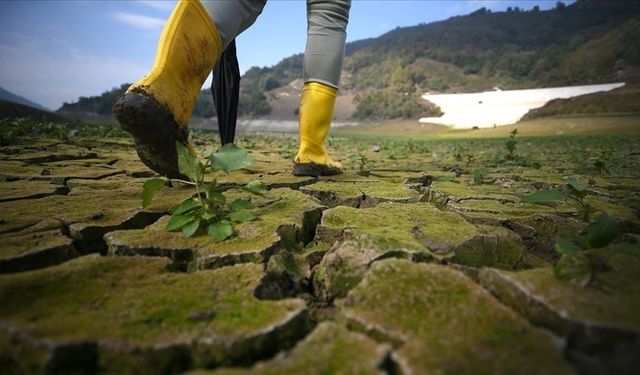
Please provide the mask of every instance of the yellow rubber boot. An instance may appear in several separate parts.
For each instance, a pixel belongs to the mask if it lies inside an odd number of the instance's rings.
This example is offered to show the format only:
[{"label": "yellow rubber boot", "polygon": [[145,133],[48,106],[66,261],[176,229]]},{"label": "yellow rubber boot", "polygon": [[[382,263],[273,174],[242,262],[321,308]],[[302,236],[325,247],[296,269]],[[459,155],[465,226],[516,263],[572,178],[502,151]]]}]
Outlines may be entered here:
[{"label": "yellow rubber boot", "polygon": [[114,114],[124,130],[132,134],[141,160],[149,167],[160,174],[175,178],[183,178],[178,169],[177,162],[176,141],[188,144],[188,132],[187,125],[191,116],[196,99],[206,78],[222,52],[222,42],[215,25],[199,0],[181,0],[177,4],[162,31],[153,67],[149,73],[130,87],[114,106]]},{"label": "yellow rubber boot", "polygon": [[333,175],[342,173],[342,166],[330,158],[325,147],[324,143],[329,131],[338,90],[330,86],[315,82],[305,83],[302,93],[299,116],[300,147],[294,162],[293,174],[299,176],[310,176]]}]

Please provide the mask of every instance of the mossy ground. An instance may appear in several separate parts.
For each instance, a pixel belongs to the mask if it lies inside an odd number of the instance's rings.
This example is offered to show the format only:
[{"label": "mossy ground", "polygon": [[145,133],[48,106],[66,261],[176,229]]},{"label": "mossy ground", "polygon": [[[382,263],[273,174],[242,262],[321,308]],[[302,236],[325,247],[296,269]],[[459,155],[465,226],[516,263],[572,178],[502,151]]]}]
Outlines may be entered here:
[{"label": "mossy ground", "polygon": [[[37,336],[63,340],[103,340],[130,341],[141,346],[170,341],[178,341],[188,338],[203,338],[211,336],[245,335],[269,326],[302,305],[295,301],[258,301],[251,295],[262,274],[260,266],[247,264],[218,270],[184,274],[166,272],[166,259],[135,257],[120,258],[89,255],[45,270],[6,276],[1,280],[2,300],[13,302],[1,309],[2,319],[28,330]],[[189,319],[190,315],[211,310],[214,315],[205,319]],[[29,311],[24,311],[24,306],[29,306]],[[80,290],[76,285],[84,285]]]},{"label": "mossy ground", "polygon": [[[559,259],[553,241],[560,235],[576,242],[590,224],[582,218],[574,201],[545,204],[522,203],[522,196],[546,189],[565,189],[568,176],[588,185],[586,201],[597,209],[592,218],[604,211],[621,225],[616,244],[637,243],[640,230],[640,135],[518,139],[515,157],[507,158],[506,138],[425,140],[365,137],[330,137],[327,142],[333,157],[348,167],[343,175],[317,178],[291,176],[291,158],[297,144],[293,135],[239,134],[236,143],[248,149],[257,162],[247,170],[214,176],[230,197],[249,197],[240,187],[251,180],[262,180],[271,189],[265,197],[255,198],[257,221],[236,225],[233,238],[216,244],[203,232],[190,239],[165,231],[169,208],[195,193],[194,187],[175,181],[161,189],[151,205],[143,210],[140,196],[145,179],[155,175],[139,162],[129,139],[80,138],[64,141],[36,139],[0,148],[0,264],[5,275],[0,275],[0,366],[38,373],[52,370],[155,373],[228,366],[220,372],[295,373],[368,373],[410,369],[416,373],[565,373],[571,365],[583,370],[573,353],[585,349],[570,339],[564,351],[533,325],[548,327],[530,311],[560,310],[568,313],[563,324],[573,327],[587,320],[595,326],[622,327],[623,335],[598,334],[589,348],[618,345],[622,338],[637,337],[637,255],[628,252],[611,257],[610,270],[591,286],[569,285],[553,276],[552,267]],[[532,292],[516,303],[487,282],[487,275],[506,275]],[[199,148],[219,142],[209,134],[197,134],[193,141]],[[97,343],[96,353],[79,349],[85,342]],[[596,355],[595,359],[605,370],[610,362]]]},{"label": "mossy ground", "polygon": [[388,346],[379,344],[363,335],[350,331],[344,327],[334,323],[325,322],[320,324],[308,337],[284,357],[259,363],[249,370],[221,369],[210,373],[215,375],[234,374],[262,374],[267,375],[316,373],[317,374],[372,374],[377,372],[385,357]]},{"label": "mossy ground", "polygon": [[558,373],[570,373],[569,367],[565,365],[553,348],[552,338],[531,326],[523,319],[499,304],[483,290],[459,272],[441,266],[416,264],[403,260],[386,260],[374,265],[361,284],[352,291],[347,298],[341,301],[339,306],[348,320],[361,327],[371,327],[403,342],[402,349],[397,352],[404,371],[415,373],[429,373],[433,371],[448,374],[531,373],[535,374]]},{"label": "mossy ground", "polygon": [[[290,248],[303,239],[306,226],[305,215],[323,208],[316,199],[300,192],[289,189],[282,188],[271,190],[267,196],[258,198],[240,190],[231,190],[226,192],[229,201],[239,198],[253,200],[257,207],[255,211],[257,219],[251,222],[236,224],[235,235],[230,239],[217,243],[203,233],[187,239],[181,232],[167,232],[165,228],[169,220],[169,216],[165,216],[152,225],[143,229],[123,230],[110,232],[105,238],[112,254],[123,255],[166,255],[179,258],[189,257],[192,268],[206,268],[250,261],[260,263],[266,260],[274,248]],[[219,262],[214,261],[225,257],[230,260]],[[180,251],[186,255],[180,256]]]}]

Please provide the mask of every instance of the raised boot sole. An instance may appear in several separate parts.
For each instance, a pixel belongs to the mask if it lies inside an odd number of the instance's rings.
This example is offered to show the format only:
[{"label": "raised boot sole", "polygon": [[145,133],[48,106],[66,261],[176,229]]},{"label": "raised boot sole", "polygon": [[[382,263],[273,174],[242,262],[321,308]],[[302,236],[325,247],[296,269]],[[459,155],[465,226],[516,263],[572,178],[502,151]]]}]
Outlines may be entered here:
[{"label": "raised boot sole", "polygon": [[314,163],[298,163],[294,162],[292,174],[296,176],[311,176],[315,177],[322,176],[327,176],[341,174],[343,171],[339,168],[327,165],[318,164]]},{"label": "raised boot sole", "polygon": [[113,108],[113,113],[123,129],[132,135],[135,143],[138,156],[145,165],[154,171],[169,178],[188,179],[179,172],[176,142],[188,144],[188,129],[179,125],[175,120],[173,114],[149,95],[134,91],[126,93],[117,100]]}]

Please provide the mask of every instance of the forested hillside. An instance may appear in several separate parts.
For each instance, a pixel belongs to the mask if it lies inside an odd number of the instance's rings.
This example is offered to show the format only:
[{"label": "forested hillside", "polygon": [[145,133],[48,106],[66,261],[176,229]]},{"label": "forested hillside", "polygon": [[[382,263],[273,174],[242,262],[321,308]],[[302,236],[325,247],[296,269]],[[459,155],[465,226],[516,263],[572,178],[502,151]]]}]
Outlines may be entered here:
[{"label": "forested hillside", "polygon": [[[69,103],[65,103],[56,111],[62,113],[93,113],[101,115],[111,115],[113,106],[115,102],[127,89],[132,84],[126,83],[120,86],[107,91],[98,96],[86,97],[80,97],[77,102]],[[213,105],[210,92],[203,90],[198,97],[194,110],[194,115],[200,117],[210,117],[215,115],[215,111]]]},{"label": "forested hillside", "polygon": [[[640,80],[640,3],[631,1],[578,1],[570,5],[558,2],[553,10],[540,11],[538,7],[523,9],[516,7],[505,12],[492,12],[484,8],[465,16],[454,17],[444,21],[396,29],[379,37],[347,44],[342,92],[351,94],[355,102],[354,119],[415,118],[439,113],[437,108],[426,106],[420,95],[427,91],[455,93],[481,90],[527,88],[622,81],[634,83]],[[269,92],[284,86],[302,75],[302,55],[298,54],[284,59],[273,67],[253,67],[246,72],[241,81],[240,115],[258,117],[271,112],[269,101],[275,99]],[[123,85],[96,97],[79,99],[77,103],[65,104],[60,111],[89,111],[108,114],[115,99],[128,85]],[[196,116],[212,116],[214,112],[208,91],[203,91],[194,112]]]},{"label": "forested hillside", "polygon": [[[426,91],[447,92],[465,92],[491,89],[497,86],[503,89],[526,88],[621,81],[639,81],[640,74],[640,4],[630,1],[579,1],[567,7],[559,1],[553,10],[541,11],[536,7],[527,10],[516,7],[505,12],[492,13],[484,7],[466,16],[455,17],[445,21],[396,29],[377,38],[354,42],[347,45],[344,73],[344,89],[356,91],[357,108],[354,117],[361,118],[418,117],[424,109],[421,105],[420,95]],[[293,76],[288,68],[295,56],[269,68],[263,68],[251,79],[255,82],[269,83],[269,87],[286,84]],[[256,88],[263,91],[268,88],[263,85]]]}]

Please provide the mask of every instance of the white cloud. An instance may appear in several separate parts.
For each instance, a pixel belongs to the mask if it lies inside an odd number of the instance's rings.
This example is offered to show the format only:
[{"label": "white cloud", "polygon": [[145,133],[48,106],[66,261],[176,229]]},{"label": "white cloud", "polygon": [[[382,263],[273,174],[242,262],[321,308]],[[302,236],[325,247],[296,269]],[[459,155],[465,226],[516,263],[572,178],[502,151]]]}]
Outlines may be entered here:
[{"label": "white cloud", "polygon": [[82,52],[70,46],[66,48],[60,48],[61,44],[51,44],[51,50],[39,48],[22,48],[1,43],[0,48],[0,79],[0,86],[10,91],[53,109],[59,108],[63,102],[74,102],[80,96],[98,95],[107,90],[126,82],[132,82],[141,77],[149,67],[139,64],[115,58],[93,55]]},{"label": "white cloud", "polygon": [[124,12],[114,12],[112,15],[114,19],[133,27],[146,30],[159,30],[164,26],[165,20],[161,19],[137,14]]},{"label": "white cloud", "polygon": [[173,9],[175,3],[174,1],[162,0],[141,0],[138,2],[156,10],[163,11],[168,11],[172,9]]}]

